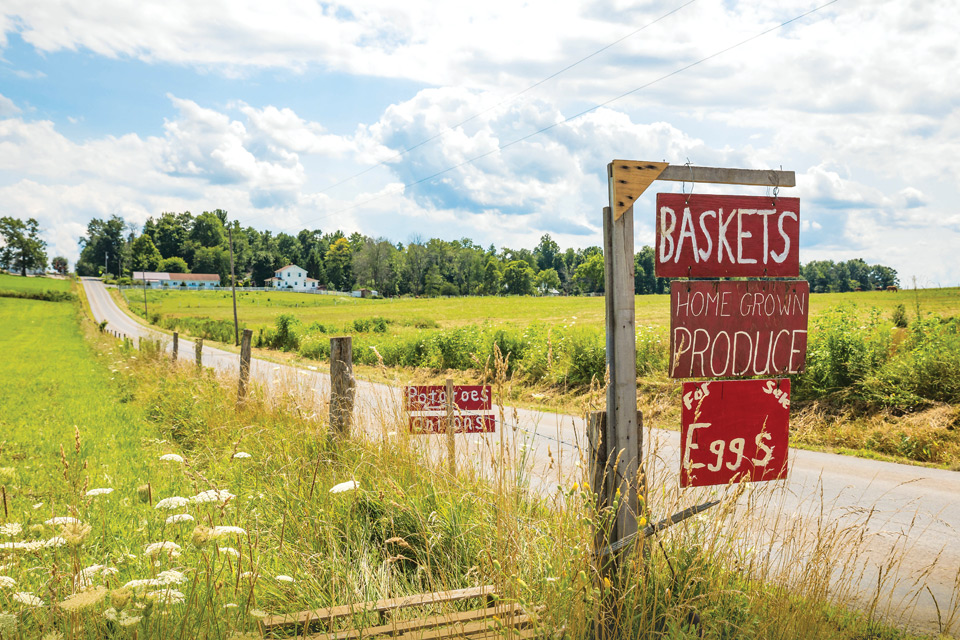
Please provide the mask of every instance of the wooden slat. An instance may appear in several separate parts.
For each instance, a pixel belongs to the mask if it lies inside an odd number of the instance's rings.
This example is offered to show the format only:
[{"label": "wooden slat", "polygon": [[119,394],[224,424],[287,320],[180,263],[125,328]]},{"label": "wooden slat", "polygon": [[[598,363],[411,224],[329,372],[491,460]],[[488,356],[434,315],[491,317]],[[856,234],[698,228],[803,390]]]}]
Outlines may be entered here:
[{"label": "wooden slat", "polygon": [[550,637],[550,634],[546,633],[541,629],[535,628],[528,628],[524,629],[510,629],[488,630],[468,635],[463,636],[464,640],[525,640],[535,638],[539,638]]},{"label": "wooden slat", "polygon": [[394,636],[420,629],[429,629],[441,626],[474,621],[495,616],[504,617],[510,617],[523,611],[519,604],[505,604],[488,608],[464,611],[410,620],[398,621],[388,624],[360,629],[350,629],[332,633],[316,634],[308,636],[310,640],[354,640],[358,638],[368,638]]},{"label": "wooden slat", "polygon": [[763,170],[755,170],[731,168],[723,168],[677,165],[670,165],[659,175],[658,180],[704,183],[744,185],[778,187],[796,187],[795,171]]},{"label": "wooden slat", "polygon": [[429,593],[332,607],[266,617],[261,622],[261,628],[266,631],[274,628],[292,625],[297,625],[298,629],[308,622],[324,622],[360,613],[382,613],[397,609],[414,606],[424,606],[446,602],[452,602],[490,595],[495,592],[495,588],[489,585],[480,587]]},{"label": "wooden slat", "polygon": [[530,614],[522,614],[502,619],[497,624],[491,619],[456,624],[449,626],[427,630],[419,630],[406,633],[398,637],[397,640],[441,640],[470,637],[474,634],[479,634],[482,638],[484,633],[493,636],[504,632],[503,624],[512,627],[528,624],[531,620]]},{"label": "wooden slat", "polygon": [[615,160],[608,165],[608,176],[611,187],[611,205],[616,221],[627,211],[649,186],[655,180],[669,167],[668,163],[662,162],[633,161],[627,160]]}]

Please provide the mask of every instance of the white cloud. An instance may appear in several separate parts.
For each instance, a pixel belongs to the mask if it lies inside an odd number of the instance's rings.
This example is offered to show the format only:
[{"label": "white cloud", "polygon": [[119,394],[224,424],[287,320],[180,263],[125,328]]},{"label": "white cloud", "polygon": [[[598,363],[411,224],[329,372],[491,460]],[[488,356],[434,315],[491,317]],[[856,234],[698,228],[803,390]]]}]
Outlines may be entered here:
[{"label": "white cloud", "polygon": [[0,94],[0,117],[6,117],[15,115],[20,113],[20,109],[8,98]]}]

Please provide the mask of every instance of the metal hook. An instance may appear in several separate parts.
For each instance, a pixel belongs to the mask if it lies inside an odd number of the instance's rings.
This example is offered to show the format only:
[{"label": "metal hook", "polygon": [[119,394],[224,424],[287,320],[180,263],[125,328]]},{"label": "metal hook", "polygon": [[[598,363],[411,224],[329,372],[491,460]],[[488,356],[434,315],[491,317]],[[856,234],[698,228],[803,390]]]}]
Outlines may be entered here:
[{"label": "metal hook", "polygon": [[685,164],[687,167],[690,174],[691,190],[690,194],[686,194],[685,189],[685,181],[682,181],[682,191],[686,196],[686,200],[685,204],[689,205],[690,196],[692,195],[695,186],[695,182],[693,178],[693,175],[691,163],[688,156]]},{"label": "metal hook", "polygon": [[[773,205],[776,206],[778,196],[779,188],[780,176],[779,172],[774,172],[775,181],[776,183],[773,190]],[[782,171],[782,163],[780,166],[780,171]]]}]

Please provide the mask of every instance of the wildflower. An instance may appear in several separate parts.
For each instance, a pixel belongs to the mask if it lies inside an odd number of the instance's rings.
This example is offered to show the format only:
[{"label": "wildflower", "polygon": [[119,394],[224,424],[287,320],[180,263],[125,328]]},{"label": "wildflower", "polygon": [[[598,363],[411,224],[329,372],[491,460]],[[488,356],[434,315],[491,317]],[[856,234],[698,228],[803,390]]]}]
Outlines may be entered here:
[{"label": "wildflower", "polygon": [[44,522],[45,525],[50,526],[59,526],[71,524],[76,524],[81,522],[78,519],[70,516],[61,516],[52,518]]},{"label": "wildflower", "polygon": [[165,461],[183,463],[185,458],[177,454],[171,453],[169,454],[165,454],[160,457],[160,461]]},{"label": "wildflower", "polygon": [[[88,536],[92,530],[92,526],[83,524],[78,521],[77,522],[68,524],[63,527],[61,531],[61,535],[63,540],[73,546],[80,546]],[[47,542],[52,543],[53,539]]]},{"label": "wildflower", "polygon": [[219,538],[231,534],[242,535],[246,535],[247,533],[243,528],[235,526],[214,526],[210,533],[210,538]]},{"label": "wildflower", "polygon": [[160,585],[180,584],[186,581],[186,577],[183,573],[176,570],[168,570],[159,573],[157,579]]},{"label": "wildflower", "polygon": [[[37,543],[44,548],[58,548],[69,543],[68,539],[61,536],[55,536],[47,540]],[[84,538],[88,534],[90,529],[89,525],[82,525],[79,532]],[[81,538],[80,542],[82,542]]]},{"label": "wildflower", "polygon": [[233,608],[238,608],[239,606],[238,604],[234,603],[226,603],[222,606],[226,609]]},{"label": "wildflower", "polygon": [[185,522],[194,521],[194,517],[189,514],[176,514],[169,517],[165,520],[166,524],[176,524],[181,522]]},{"label": "wildflower", "polygon": [[43,606],[43,600],[40,598],[28,592],[18,592],[13,595],[13,600],[14,600],[26,606],[35,607]]},{"label": "wildflower", "polygon": [[248,579],[254,577],[254,573],[250,571],[246,571],[242,573],[240,577],[244,579]]},{"label": "wildflower", "polygon": [[170,510],[182,508],[189,504],[190,500],[186,498],[178,496],[174,496],[165,498],[157,502],[154,508],[157,509],[168,509]]},{"label": "wildflower", "polygon": [[146,598],[155,601],[160,604],[171,605],[182,604],[185,600],[185,595],[179,591],[171,589],[164,590],[152,591],[145,594]]},{"label": "wildflower", "polygon": [[131,591],[125,588],[114,590],[110,595],[111,603],[120,610],[123,610],[129,602],[132,595]]},{"label": "wildflower", "polygon": [[53,630],[42,636],[40,640],[63,640],[64,638],[63,634],[57,630]]},{"label": "wildflower", "polygon": [[238,451],[232,455],[233,460],[234,459],[246,459],[252,457],[249,453],[241,451]]},{"label": "wildflower", "polygon": [[44,504],[44,502],[40,502],[33,505],[32,508],[35,510],[42,508]]},{"label": "wildflower", "polygon": [[267,616],[267,614],[265,611],[258,609],[250,609],[248,613],[252,617],[257,619],[261,619]]},{"label": "wildflower", "polygon": [[146,546],[144,553],[148,556],[154,557],[162,553],[168,553],[172,557],[177,557],[180,555],[181,547],[174,542],[164,541],[165,542],[152,543]]},{"label": "wildflower", "polygon": [[358,488],[359,484],[354,480],[350,480],[336,485],[330,489],[329,493],[334,494],[353,490]]},{"label": "wildflower", "polygon": [[216,490],[212,489],[200,493],[192,498],[193,502],[198,503],[204,503],[219,502],[224,503],[237,496],[225,490]]},{"label": "wildflower", "polygon": [[15,522],[11,522],[6,524],[0,525],[0,535],[3,535],[11,537],[17,536],[22,534],[23,529],[21,524]]},{"label": "wildflower", "polygon": [[12,636],[17,628],[17,622],[16,615],[4,612],[0,612],[0,637]]},{"label": "wildflower", "polygon": [[212,529],[203,525],[199,525],[195,527],[191,537],[191,542],[197,546],[201,546],[212,540]]},{"label": "wildflower", "polygon": [[13,578],[6,576],[0,576],[0,588],[13,588],[16,586],[16,582]]},{"label": "wildflower", "polygon": [[88,491],[84,494],[88,497],[93,497],[102,495],[106,495],[112,493],[114,489],[112,488],[96,488]]},{"label": "wildflower", "polygon": [[295,582],[294,578],[290,576],[286,575],[277,575],[276,578],[277,581],[291,583]]},{"label": "wildflower", "polygon": [[96,588],[76,593],[68,597],[59,604],[60,608],[69,611],[77,611],[97,604],[103,600],[107,593],[107,589],[101,585]]},{"label": "wildflower", "polygon": [[117,623],[124,627],[129,627],[137,625],[142,620],[142,616],[137,616],[130,613],[126,611],[121,611]]},{"label": "wildflower", "polygon": [[240,553],[235,549],[231,547],[218,547],[218,551],[220,554],[227,555],[237,558],[240,558]]}]

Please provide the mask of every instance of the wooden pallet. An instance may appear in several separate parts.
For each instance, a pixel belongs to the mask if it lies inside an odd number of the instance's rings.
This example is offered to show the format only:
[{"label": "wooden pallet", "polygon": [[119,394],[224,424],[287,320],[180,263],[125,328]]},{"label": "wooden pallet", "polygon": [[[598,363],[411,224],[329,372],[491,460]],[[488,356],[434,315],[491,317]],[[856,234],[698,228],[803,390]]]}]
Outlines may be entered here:
[{"label": "wooden pallet", "polygon": [[[492,604],[495,594],[494,586],[485,586],[465,589],[429,593],[339,606],[268,617],[261,620],[261,631],[265,637],[283,637],[293,635],[314,640],[344,640],[386,638],[397,640],[439,640],[460,638],[474,640],[517,640],[541,637],[534,625],[534,618],[518,604]],[[384,621],[388,614],[403,609],[456,602],[479,598],[484,604],[479,608],[411,619]],[[331,632],[309,633],[338,620],[363,614],[378,614],[380,625]]]}]

